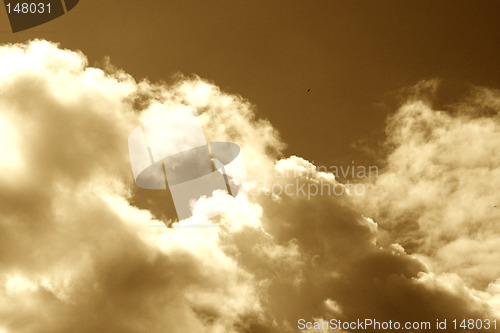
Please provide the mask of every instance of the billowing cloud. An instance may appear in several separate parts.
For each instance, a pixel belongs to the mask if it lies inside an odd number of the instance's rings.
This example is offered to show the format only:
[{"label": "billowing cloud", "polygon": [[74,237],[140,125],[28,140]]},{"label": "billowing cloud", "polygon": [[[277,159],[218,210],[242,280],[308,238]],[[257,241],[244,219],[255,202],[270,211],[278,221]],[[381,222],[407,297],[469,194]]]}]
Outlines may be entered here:
[{"label": "billowing cloud", "polygon": [[[268,121],[256,117],[253,105],[242,97],[224,93],[216,85],[196,77],[179,77],[170,85],[140,81],[110,66],[105,70],[89,67],[84,55],[42,40],[0,47],[0,236],[0,332],[296,332],[298,320],[351,320],[371,318],[383,321],[433,321],[445,318],[480,318],[493,316],[499,297],[494,245],[498,235],[494,214],[495,194],[492,190],[499,178],[495,162],[496,119],[489,115],[449,114],[436,112],[418,101],[404,106],[390,121],[388,137],[393,147],[388,159],[388,167],[364,197],[354,200],[332,174],[320,171],[311,163],[297,156],[280,159],[284,144]],[[249,176],[248,195],[230,196],[221,192],[197,201],[193,218],[179,222],[171,219],[171,205],[161,191],[141,191],[134,185],[127,149],[127,136],[141,122],[180,104],[196,106],[208,141],[231,141],[241,145]],[[203,212],[214,206],[225,207],[225,213],[208,221],[217,228],[177,228],[205,219]],[[345,190],[341,196],[328,191]],[[467,248],[466,254],[452,255]]]},{"label": "billowing cloud", "polygon": [[374,184],[370,186],[362,203],[365,213],[376,219],[387,242],[398,242],[409,252],[419,256],[433,272],[447,274],[455,274],[469,286],[481,290],[492,290],[500,277],[500,224],[499,195],[497,190],[500,185],[500,91],[476,87],[463,101],[450,106],[448,111],[434,110],[431,105],[432,94],[438,87],[437,81],[419,82],[417,92],[388,120],[387,133],[387,147],[389,151],[386,168]]}]

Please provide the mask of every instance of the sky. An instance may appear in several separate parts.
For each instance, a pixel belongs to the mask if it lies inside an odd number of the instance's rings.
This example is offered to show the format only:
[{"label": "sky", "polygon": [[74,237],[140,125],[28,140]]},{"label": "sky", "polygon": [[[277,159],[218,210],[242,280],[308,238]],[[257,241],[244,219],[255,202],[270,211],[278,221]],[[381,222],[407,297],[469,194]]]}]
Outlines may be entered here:
[{"label": "sky", "polygon": [[[410,86],[421,80],[438,78],[444,81],[438,98],[441,105],[446,105],[471,85],[499,87],[500,67],[497,61],[500,25],[497,15],[500,6],[497,1],[386,1],[237,1],[149,1],[140,5],[129,1],[101,1],[85,0],[63,17],[30,30],[12,34],[4,13],[0,28],[2,42],[24,41],[31,38],[39,37],[58,42],[64,47],[84,51],[92,65],[108,56],[114,65],[127,71],[135,77],[169,81],[174,73],[195,74],[214,82],[226,91],[243,96],[256,105],[257,113],[273,123],[289,147],[287,154],[297,154],[326,165],[334,158],[340,163],[370,160],[364,149],[384,140],[384,119],[399,105],[392,100],[393,93],[403,87]],[[297,135],[297,128],[308,135]]]},{"label": "sky", "polygon": [[[0,230],[0,332],[273,332],[335,332],[300,326],[300,320],[320,325],[331,320],[352,321],[368,319],[406,323],[447,321],[447,332],[465,331],[451,326],[453,320],[473,319],[484,323],[500,319],[500,195],[500,87],[498,2],[430,1],[386,1],[360,2],[292,1],[130,2],[82,0],[72,11],[46,24],[13,35],[3,7],[0,14]],[[144,122],[186,104],[196,107],[206,140],[238,143],[248,176],[244,192],[234,196],[219,190],[192,203],[193,217],[178,221],[170,191],[140,189],[134,182],[127,139],[132,130]],[[208,219],[214,207],[224,212]],[[189,140],[190,133],[183,133],[177,142]],[[202,222],[214,228],[194,228]],[[166,142],[174,150],[176,142]]]}]

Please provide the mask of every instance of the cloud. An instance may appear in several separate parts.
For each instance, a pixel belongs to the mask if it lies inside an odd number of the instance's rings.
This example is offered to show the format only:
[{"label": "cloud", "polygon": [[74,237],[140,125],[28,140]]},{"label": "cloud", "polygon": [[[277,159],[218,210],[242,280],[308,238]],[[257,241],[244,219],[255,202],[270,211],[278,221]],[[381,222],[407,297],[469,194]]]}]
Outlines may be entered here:
[{"label": "cloud", "polygon": [[[457,274],[468,285],[479,290],[485,290],[499,278],[500,272],[499,262],[500,256],[499,198],[497,189],[500,185],[500,120],[499,116],[500,94],[498,90],[483,88],[474,88],[464,100],[450,106],[448,111],[433,110],[430,98],[419,99],[418,94],[409,99],[388,121],[387,132],[387,146],[389,150],[386,168],[374,184],[370,186],[361,204],[365,213],[374,218],[379,224],[388,242],[398,242],[410,253],[417,254],[433,272],[446,274],[451,273]],[[418,87],[426,86],[434,90],[438,87],[435,81],[418,83]]]},{"label": "cloud", "polygon": [[[2,159],[0,227],[2,231],[0,264],[2,268],[0,317],[8,332],[78,332],[101,331],[109,332],[180,331],[216,332],[232,326],[240,315],[259,313],[259,300],[254,298],[252,278],[218,247],[216,236],[167,229],[149,228],[150,224],[157,223],[151,212],[133,206],[129,203],[134,187],[128,158],[127,137],[131,130],[160,108],[165,111],[170,104],[159,102],[168,97],[168,89],[151,87],[152,96],[147,110],[138,110],[132,101],[148,86],[147,82],[138,83],[127,74],[119,71],[109,73],[87,66],[87,59],[80,53],[61,49],[49,42],[35,41],[27,44],[1,46],[0,80],[3,86],[0,98],[2,133],[0,152],[8,158]],[[180,91],[190,84],[198,99],[209,98],[202,93],[220,95],[219,101],[240,108],[242,118],[249,117],[246,103],[239,97],[227,98],[210,84],[197,78],[182,79],[183,86],[175,87]],[[256,128],[267,123],[249,119],[247,131],[252,135]],[[275,137],[264,129],[259,137],[265,144],[266,136]],[[220,126],[212,132],[224,134],[227,130]],[[211,305],[217,298],[224,306],[216,307]],[[254,144],[253,149],[267,149]],[[244,134],[240,140],[249,140]]]},{"label": "cloud", "polygon": [[[310,191],[321,185],[345,189],[345,185],[300,157],[281,158],[284,144],[270,122],[256,117],[253,105],[244,98],[222,92],[216,85],[197,77],[178,76],[172,85],[137,80],[121,70],[106,66],[105,70],[89,67],[84,54],[62,49],[53,43],[38,40],[27,43],[0,46],[0,168],[0,328],[7,332],[296,332],[298,319],[327,319],[428,320],[434,322],[436,318],[481,318],[492,314],[492,304],[498,304],[498,272],[483,251],[494,253],[495,238],[483,234],[497,230],[485,201],[494,203],[494,192],[488,192],[498,179],[494,163],[496,122],[482,116],[446,115],[417,102],[402,108],[391,120],[388,134],[392,149],[387,168],[360,203],[348,195],[311,195]],[[228,141],[240,144],[249,172],[248,195],[232,197],[220,192],[196,202],[194,217],[178,222],[168,218],[169,203],[160,191],[140,191],[133,182],[127,148],[127,134],[141,122],[178,105],[194,105],[198,109],[206,137],[211,141]],[[226,207],[226,213],[207,222],[201,213],[214,205]],[[212,223],[217,228],[178,228],[194,222]],[[455,155],[455,149],[481,155],[473,160]],[[469,257],[451,255],[464,246],[472,250]],[[462,207],[469,199],[477,206],[474,213]],[[482,275],[471,281],[477,261]],[[488,289],[480,289],[474,283],[491,281]],[[411,242],[425,232],[422,242]],[[473,178],[488,175],[489,181]],[[440,194],[452,194],[448,199],[440,198]],[[427,219],[442,222],[437,227]],[[448,265],[434,265],[440,260]]]}]

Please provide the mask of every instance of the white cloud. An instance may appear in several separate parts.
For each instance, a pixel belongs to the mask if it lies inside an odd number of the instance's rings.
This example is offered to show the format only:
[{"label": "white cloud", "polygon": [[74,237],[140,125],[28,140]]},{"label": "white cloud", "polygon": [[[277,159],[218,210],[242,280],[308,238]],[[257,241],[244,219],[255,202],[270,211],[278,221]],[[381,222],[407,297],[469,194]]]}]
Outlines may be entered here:
[{"label": "white cloud", "polygon": [[[388,124],[387,139],[389,150],[387,166],[375,183],[368,188],[367,195],[359,202],[366,214],[375,218],[386,235],[385,242],[398,242],[408,251],[419,256],[431,270],[439,274],[456,274],[472,288],[483,290],[500,276],[500,248],[500,227],[498,223],[500,217],[498,189],[500,185],[500,122],[498,117],[500,96],[497,91],[482,88],[478,88],[462,102],[452,106],[450,111],[433,110],[428,101],[419,100],[418,95],[414,96],[391,117]],[[436,85],[431,82],[434,90]]]},{"label": "white cloud", "polygon": [[[296,156],[275,162],[284,146],[270,122],[256,118],[253,106],[242,97],[226,94],[215,85],[196,77],[180,77],[172,86],[136,81],[123,71],[106,72],[89,66],[81,53],[61,49],[49,42],[35,41],[28,44],[0,46],[0,98],[1,150],[10,157],[1,162],[0,191],[0,325],[8,332],[294,332],[298,318],[325,318],[330,314],[346,319],[372,317],[397,320],[467,315],[482,317],[487,303],[496,300],[494,284],[471,304],[475,291],[464,283],[455,288],[439,288],[443,280],[433,263],[451,252],[446,247],[461,239],[456,227],[469,228],[473,237],[465,241],[475,255],[449,261],[448,270],[456,270],[458,279],[467,278],[465,260],[479,260],[486,279],[498,273],[481,254],[495,239],[484,235],[485,243],[475,243],[482,231],[496,231],[495,219],[484,202],[497,200],[490,190],[499,179],[494,165],[478,166],[479,160],[495,153],[496,127],[489,121],[473,118],[467,123],[461,118],[436,113],[419,103],[408,107],[393,119],[392,140],[406,139],[389,157],[389,167],[368,195],[375,201],[366,201],[367,212],[362,213],[350,196],[265,194],[271,184],[298,186],[326,183],[343,187],[332,174],[317,171],[313,164]],[[250,186],[260,194],[233,197],[220,193],[195,203],[196,211],[206,211],[214,205],[226,206],[226,213],[207,222],[198,215],[179,224],[209,222],[218,228],[157,228],[161,222],[157,213],[165,210],[168,203],[153,199],[134,186],[127,150],[127,136],[142,120],[181,104],[196,105],[208,140],[239,143],[249,170],[270,170],[266,178],[250,172]],[[416,237],[414,231],[390,233],[407,214],[428,232],[428,242],[438,242],[442,253],[423,242],[414,247],[423,259],[405,254],[406,240]],[[455,155],[455,150],[480,153],[475,161]],[[380,244],[380,226],[392,242]],[[470,199],[477,206],[475,214],[463,207]],[[439,274],[421,275],[426,271],[425,262]],[[444,232],[453,232],[449,242],[438,237]],[[427,127],[434,123],[444,125],[434,132]],[[490,179],[473,180],[486,174]]]}]

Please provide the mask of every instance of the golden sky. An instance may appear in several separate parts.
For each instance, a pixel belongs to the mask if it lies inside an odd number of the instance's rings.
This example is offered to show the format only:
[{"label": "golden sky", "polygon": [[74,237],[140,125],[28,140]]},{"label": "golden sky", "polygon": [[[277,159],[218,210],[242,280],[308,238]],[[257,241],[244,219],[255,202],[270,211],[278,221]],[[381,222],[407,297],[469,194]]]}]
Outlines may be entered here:
[{"label": "golden sky", "polygon": [[[38,27],[12,35],[2,7],[0,31],[0,307],[0,333],[115,332],[321,332],[299,328],[299,319],[309,322],[367,319],[403,322],[447,320],[450,333],[452,319],[500,320],[500,117],[500,69],[497,59],[500,27],[498,2],[426,1],[329,2],[325,1],[272,1],[143,2],[82,0],[71,12]],[[207,141],[234,142],[240,146],[247,173],[246,192],[233,197],[221,192],[193,203],[194,217],[178,222],[169,191],[139,189],[133,180],[127,137],[141,123],[184,104],[195,106]],[[356,170],[375,166],[377,174],[343,174],[347,165]],[[225,213],[208,220],[205,215],[215,206]],[[187,228],[202,221],[217,228]]]},{"label": "golden sky", "polygon": [[[494,0],[478,1],[449,0],[441,1],[323,1],[236,1],[229,0],[207,1],[143,1],[140,5],[132,1],[109,0],[105,1],[85,0],[67,14],[44,25],[12,35],[4,12],[0,21],[1,42],[23,41],[38,37],[61,43],[63,47],[80,50],[89,57],[91,66],[109,55],[113,64],[137,77],[169,81],[174,73],[195,74],[214,82],[226,91],[244,96],[257,106],[257,113],[270,120],[279,131],[289,147],[288,154],[298,154],[322,164],[330,164],[332,157],[342,164],[367,159],[362,148],[382,139],[385,118],[398,105],[392,103],[392,93],[402,87],[409,86],[423,79],[439,78],[444,82],[437,101],[445,105],[470,85],[498,87],[500,83],[500,66],[497,60],[500,41],[499,2]],[[308,135],[296,136],[297,125]]]}]

